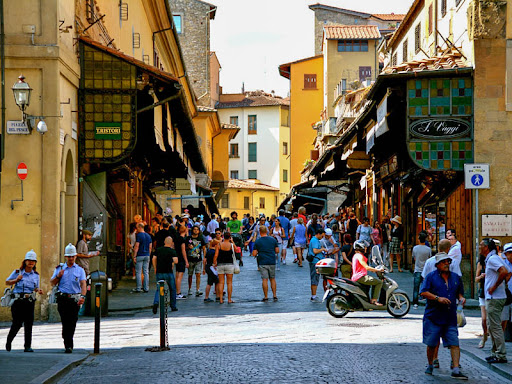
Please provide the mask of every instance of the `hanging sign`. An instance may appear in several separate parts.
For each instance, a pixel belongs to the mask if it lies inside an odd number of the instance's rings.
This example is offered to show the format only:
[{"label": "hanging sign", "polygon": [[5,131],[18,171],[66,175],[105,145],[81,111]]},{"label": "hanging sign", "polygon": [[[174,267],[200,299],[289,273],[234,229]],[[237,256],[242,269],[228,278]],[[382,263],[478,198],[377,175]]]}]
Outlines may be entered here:
[{"label": "hanging sign", "polygon": [[430,139],[442,139],[453,138],[463,136],[469,133],[471,129],[470,123],[464,120],[458,119],[422,119],[410,123],[410,133],[415,136]]},{"label": "hanging sign", "polygon": [[98,140],[119,140],[122,138],[121,131],[121,123],[103,122],[96,122],[95,125],[94,138]]}]

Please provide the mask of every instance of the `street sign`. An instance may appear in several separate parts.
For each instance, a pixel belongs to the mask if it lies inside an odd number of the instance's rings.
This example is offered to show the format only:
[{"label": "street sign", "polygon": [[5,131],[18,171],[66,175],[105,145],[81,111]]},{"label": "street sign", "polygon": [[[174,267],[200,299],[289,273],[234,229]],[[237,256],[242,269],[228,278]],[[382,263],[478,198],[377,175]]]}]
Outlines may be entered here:
[{"label": "street sign", "polygon": [[489,178],[490,180],[489,164],[464,164],[465,184],[465,189],[489,189],[490,185]]},{"label": "street sign", "polygon": [[30,131],[28,126],[25,122],[21,121],[7,121],[7,133],[10,134],[30,134]]},{"label": "street sign", "polygon": [[25,163],[22,162],[18,164],[17,169],[17,175],[20,180],[25,180],[28,174],[28,170],[27,167]]}]

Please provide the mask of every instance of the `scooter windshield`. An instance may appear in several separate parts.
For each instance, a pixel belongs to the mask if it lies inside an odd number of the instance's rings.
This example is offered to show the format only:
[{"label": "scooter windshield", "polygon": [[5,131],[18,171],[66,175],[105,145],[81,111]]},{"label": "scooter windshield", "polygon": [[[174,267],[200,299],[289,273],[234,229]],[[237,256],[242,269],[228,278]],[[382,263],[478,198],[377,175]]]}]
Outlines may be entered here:
[{"label": "scooter windshield", "polygon": [[379,248],[376,244],[372,247],[371,254],[371,259],[373,264],[377,266],[379,266],[384,265]]}]

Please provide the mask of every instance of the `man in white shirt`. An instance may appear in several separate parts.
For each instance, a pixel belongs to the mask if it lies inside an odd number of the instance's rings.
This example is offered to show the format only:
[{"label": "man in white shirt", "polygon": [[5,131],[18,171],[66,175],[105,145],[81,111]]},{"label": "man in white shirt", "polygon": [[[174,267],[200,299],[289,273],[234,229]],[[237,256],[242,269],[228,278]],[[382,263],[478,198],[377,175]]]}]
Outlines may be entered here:
[{"label": "man in white shirt", "polygon": [[462,273],[460,267],[462,259],[461,247],[461,243],[457,240],[455,232],[452,231],[450,235],[446,238],[451,242],[451,247],[448,254],[452,259],[452,263],[450,265],[450,271],[455,273],[462,277]]},{"label": "man in white shirt", "polygon": [[[436,257],[435,255],[427,259],[427,260],[424,265],[423,270],[421,275],[424,280],[428,274],[436,270],[437,271],[435,259],[436,261]],[[443,239],[439,242],[438,247],[439,254],[440,253],[446,253],[450,250],[451,244],[448,239]]]},{"label": "man in white shirt", "polygon": [[503,261],[496,253],[496,245],[492,239],[486,238],[480,242],[479,248],[480,254],[486,257],[485,261],[486,265],[485,282],[484,286],[487,315],[487,323],[492,342],[491,356],[486,358],[487,362],[491,364],[496,363],[507,363],[504,335],[501,325],[501,315],[506,301],[505,282],[505,278],[510,278],[510,274]]},{"label": "man in white shirt", "polygon": [[219,226],[219,224],[218,222],[215,218],[215,216],[216,215],[212,214],[212,218],[208,224],[206,229],[211,235],[212,233],[212,238],[215,231]]}]

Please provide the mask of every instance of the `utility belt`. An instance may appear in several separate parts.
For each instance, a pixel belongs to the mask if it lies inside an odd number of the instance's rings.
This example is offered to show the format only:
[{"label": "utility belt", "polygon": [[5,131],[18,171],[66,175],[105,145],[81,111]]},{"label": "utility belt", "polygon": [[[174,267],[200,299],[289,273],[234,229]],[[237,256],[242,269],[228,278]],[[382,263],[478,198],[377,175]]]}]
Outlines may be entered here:
[{"label": "utility belt", "polygon": [[36,299],[36,293],[35,291],[31,293],[15,293],[13,294],[14,298],[14,300],[25,300],[30,302],[34,302]]},{"label": "utility belt", "polygon": [[65,298],[68,299],[72,299],[78,302],[81,296],[81,294],[80,293],[74,294],[62,293],[64,292],[57,291],[56,294],[56,298],[57,300]]}]

